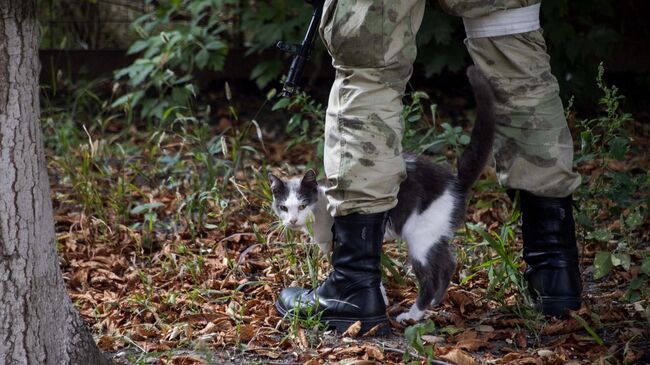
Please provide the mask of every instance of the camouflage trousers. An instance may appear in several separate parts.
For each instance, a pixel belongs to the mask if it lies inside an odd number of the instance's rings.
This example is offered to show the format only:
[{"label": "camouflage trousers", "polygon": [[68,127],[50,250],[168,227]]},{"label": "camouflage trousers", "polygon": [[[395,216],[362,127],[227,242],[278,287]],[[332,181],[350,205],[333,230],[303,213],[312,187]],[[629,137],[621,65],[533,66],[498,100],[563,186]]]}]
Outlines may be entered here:
[{"label": "camouflage trousers", "polygon": [[[415,38],[424,14],[425,0],[329,0],[325,2],[320,32],[325,45],[332,57],[336,76],[330,92],[326,117],[325,144],[325,171],[329,181],[328,196],[330,213],[335,216],[357,213],[373,213],[385,211],[395,206],[399,184],[405,177],[404,161],[401,155],[402,117],[402,99],[416,54]],[[495,138],[494,153],[499,182],[509,188],[526,190],[539,196],[560,197],[568,195],[580,184],[580,176],[572,171],[573,146],[560,99],[557,81],[550,71],[549,59],[541,30],[495,37],[465,39],[465,44],[473,61],[491,81],[497,94],[497,130]],[[440,0],[441,6],[452,15],[475,18],[500,10],[517,8],[540,2],[532,0],[506,0],[488,1],[466,0]]]}]

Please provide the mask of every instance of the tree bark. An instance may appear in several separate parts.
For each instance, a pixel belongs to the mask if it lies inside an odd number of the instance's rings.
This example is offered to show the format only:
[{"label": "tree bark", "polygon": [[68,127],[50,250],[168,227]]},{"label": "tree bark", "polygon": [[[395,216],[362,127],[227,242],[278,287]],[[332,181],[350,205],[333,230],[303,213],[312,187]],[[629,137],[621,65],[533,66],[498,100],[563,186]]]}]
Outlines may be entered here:
[{"label": "tree bark", "polygon": [[85,324],[74,307],[66,291],[58,263],[52,207],[39,117],[40,113],[38,83],[40,67],[38,57],[38,25],[36,19],[36,0],[0,0],[0,364],[106,364],[110,363],[97,348]]}]

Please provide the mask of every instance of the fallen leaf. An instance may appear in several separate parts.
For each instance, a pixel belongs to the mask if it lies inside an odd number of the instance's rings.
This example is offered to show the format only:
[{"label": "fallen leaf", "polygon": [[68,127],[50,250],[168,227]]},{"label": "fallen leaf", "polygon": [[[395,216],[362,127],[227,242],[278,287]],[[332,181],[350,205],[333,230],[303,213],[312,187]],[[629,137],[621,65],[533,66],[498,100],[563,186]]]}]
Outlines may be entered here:
[{"label": "fallen leaf", "polygon": [[375,335],[379,329],[380,329],[387,325],[385,323],[381,323],[374,326],[369,330],[365,333],[364,333],[362,337],[371,337],[375,336]]},{"label": "fallen leaf", "polygon": [[300,346],[304,348],[308,348],[308,342],[304,331],[301,327],[298,332],[298,338]]},{"label": "fallen leaf", "polygon": [[488,342],[482,339],[475,338],[477,339],[471,339],[460,341],[456,343],[456,347],[464,349],[468,351],[473,352],[484,347],[488,347],[489,348],[493,346]]},{"label": "fallen leaf", "polygon": [[347,330],[341,335],[344,337],[357,337],[360,331],[361,327],[361,323],[360,321],[356,321],[356,322],[349,326]]},{"label": "fallen leaf", "polygon": [[384,360],[384,355],[379,348],[373,345],[367,345],[369,346],[365,346],[365,351],[368,356],[377,360],[382,361]]},{"label": "fallen leaf", "polygon": [[421,337],[423,341],[428,342],[426,343],[432,344],[441,343],[445,341],[445,340],[443,337],[430,335],[422,335]]},{"label": "fallen leaf", "polygon": [[480,332],[495,332],[494,327],[493,327],[489,325],[480,325],[477,327],[477,331]]},{"label": "fallen leaf", "polygon": [[537,354],[542,357],[549,357],[555,354],[555,352],[551,350],[545,349],[541,349],[537,351]]},{"label": "fallen leaf", "polygon": [[376,361],[368,360],[348,359],[344,359],[339,363],[342,365],[374,365],[378,363]]},{"label": "fallen leaf", "polygon": [[305,362],[304,365],[320,365],[324,363],[323,360],[317,357],[315,357]]},{"label": "fallen leaf", "polygon": [[473,357],[466,352],[462,350],[457,349],[453,349],[446,354],[439,357],[445,360],[450,361],[458,365],[475,365],[476,363]]},{"label": "fallen leaf", "polygon": [[167,363],[166,361],[167,364],[180,365],[194,365],[205,364],[204,360],[195,356],[185,355],[176,355],[171,358]]},{"label": "fallen leaf", "polygon": [[515,336],[515,341],[518,347],[522,348],[526,348],[527,346],[527,340],[525,334],[522,332],[517,332]]}]

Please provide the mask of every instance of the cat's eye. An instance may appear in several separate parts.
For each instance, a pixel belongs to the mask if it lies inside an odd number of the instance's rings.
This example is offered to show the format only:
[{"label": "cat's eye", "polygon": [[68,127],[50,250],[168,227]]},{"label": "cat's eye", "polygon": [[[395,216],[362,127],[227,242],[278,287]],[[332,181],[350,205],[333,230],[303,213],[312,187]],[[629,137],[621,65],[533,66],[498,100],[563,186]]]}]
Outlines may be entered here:
[{"label": "cat's eye", "polygon": [[286,212],[288,211],[287,207],[283,205],[282,205],[278,208],[283,211]]},{"label": "cat's eye", "polygon": [[301,205],[297,208],[300,210],[303,210],[307,207],[305,205]]}]

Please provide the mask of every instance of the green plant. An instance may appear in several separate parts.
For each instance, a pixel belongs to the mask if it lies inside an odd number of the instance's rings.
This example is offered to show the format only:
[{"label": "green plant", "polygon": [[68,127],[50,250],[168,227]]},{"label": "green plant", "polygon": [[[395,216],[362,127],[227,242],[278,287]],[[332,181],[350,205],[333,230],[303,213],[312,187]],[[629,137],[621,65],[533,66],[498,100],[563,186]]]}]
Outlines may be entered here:
[{"label": "green plant", "polygon": [[[425,345],[422,336],[433,332],[436,328],[435,323],[429,319],[424,322],[410,326],[405,329],[405,338],[409,347],[413,348],[419,355],[425,358],[425,363],[430,365],[434,357],[433,348],[433,345]],[[408,363],[415,363],[419,364],[421,362],[410,362],[412,359],[412,354],[408,351],[404,351],[403,360]]]},{"label": "green plant", "polygon": [[124,108],[128,115],[137,107],[142,118],[146,120],[155,119],[163,123],[178,110],[192,111],[196,106],[192,104],[192,99],[199,91],[193,80],[196,72],[203,70],[212,71],[222,71],[229,46],[223,41],[221,34],[224,30],[219,11],[222,1],[216,0],[203,0],[199,1],[179,0],[177,1],[161,1],[156,7],[156,11],[146,14],[135,21],[132,26],[141,38],[129,47],[128,54],[141,54],[132,64],[116,72],[115,79],[119,81],[125,76],[131,89],[112,103],[112,107]]},{"label": "green plant", "polygon": [[272,111],[283,109],[290,111],[292,115],[287,124],[285,130],[291,139],[286,149],[290,149],[299,144],[315,146],[316,159],[309,162],[307,168],[313,167],[319,170],[322,165],[324,156],[324,148],[325,112],[326,110],[322,103],[316,101],[307,93],[303,91],[299,91],[293,98],[280,98],[272,107]]},{"label": "green plant", "polygon": [[592,81],[598,65],[592,60],[600,60],[610,57],[613,46],[622,38],[616,29],[624,29],[619,26],[614,3],[604,0],[589,1],[585,0],[577,1],[559,0],[545,2],[541,10],[541,21],[544,28],[544,34],[551,58],[551,67],[560,84],[560,89],[563,96],[576,95],[578,104],[591,106],[592,100],[597,97],[598,92]]},{"label": "green plant", "polygon": [[639,259],[639,274],[632,279],[628,290],[622,299],[633,301],[639,300],[647,295],[647,283],[650,277],[650,252],[639,243],[640,232],[648,218],[648,204],[650,200],[650,173],[629,171],[620,167],[620,163],[633,148],[628,132],[632,119],[630,115],[621,111],[620,107],[624,96],[620,95],[616,86],[608,86],[604,79],[604,67],[601,62],[595,82],[602,94],[598,103],[603,109],[602,114],[595,118],[577,121],[576,125],[580,134],[581,144],[577,154],[576,165],[589,173],[583,175],[583,183],[575,193],[581,207],[576,220],[583,227],[585,241],[598,247],[594,261],[594,278],[599,279],[611,272],[614,267],[619,267],[629,272],[634,265],[635,257]]},{"label": "green plant", "polygon": [[[301,40],[308,25],[313,7],[302,0],[283,0],[281,1],[256,1],[253,6],[240,6],[241,18],[241,31],[248,44],[245,55],[258,54],[274,49],[278,41],[282,40],[297,42]],[[264,88],[273,80],[278,78],[287,66],[286,58],[273,57],[273,58],[260,61],[253,69],[250,76],[260,88]],[[319,46],[313,54],[311,62],[317,63],[321,59],[322,50]]]},{"label": "green plant", "polygon": [[[476,248],[489,247],[487,258],[470,269],[474,272],[462,279],[461,285],[465,284],[481,271],[485,270],[488,278],[488,296],[502,305],[509,307],[517,314],[525,319],[535,318],[535,313],[533,309],[534,303],[528,291],[527,283],[523,276],[520,264],[521,260],[521,251],[516,245],[515,227],[518,225],[521,215],[518,205],[518,196],[509,218],[502,224],[499,234],[493,232],[489,233],[478,225],[469,223],[465,225],[472,231],[479,234],[483,241],[475,246]],[[512,293],[518,293],[517,298],[513,305],[509,305],[507,299]]]},{"label": "green plant", "polygon": [[446,69],[455,72],[459,71],[464,68],[467,63],[467,52],[463,44],[462,39],[464,33],[461,18],[452,16],[445,13],[440,7],[427,5],[425,9],[424,18],[417,36],[418,52],[416,64],[422,67],[427,78],[440,73]]},{"label": "green plant", "polygon": [[[403,144],[404,150],[413,152],[418,154],[425,153],[435,155],[434,159],[438,162],[442,162],[446,161],[446,157],[442,152],[449,147],[456,155],[460,157],[462,146],[469,144],[470,136],[459,126],[453,126],[447,121],[443,121],[438,128],[436,124],[436,117],[437,105],[431,102],[429,95],[421,91],[414,91],[407,95],[402,114],[404,121]],[[430,116],[425,112],[427,103]]]}]

